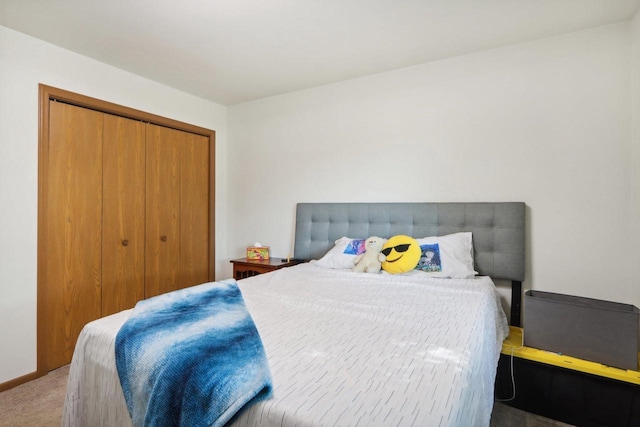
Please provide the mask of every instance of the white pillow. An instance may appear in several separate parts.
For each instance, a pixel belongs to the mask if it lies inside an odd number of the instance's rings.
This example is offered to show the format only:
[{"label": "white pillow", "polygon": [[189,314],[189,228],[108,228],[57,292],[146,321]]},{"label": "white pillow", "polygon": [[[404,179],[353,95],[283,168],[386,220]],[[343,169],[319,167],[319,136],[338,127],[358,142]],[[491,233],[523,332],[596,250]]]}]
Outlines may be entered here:
[{"label": "white pillow", "polygon": [[343,237],[335,241],[335,246],[326,253],[321,259],[316,262],[316,265],[327,268],[338,269],[349,269],[354,267],[355,263],[355,257],[359,254],[365,251],[364,242],[365,244],[365,239],[352,239],[347,237]]},{"label": "white pillow", "polygon": [[472,238],[472,232],[462,232],[441,236],[416,239],[421,248],[422,255],[416,269],[421,270],[434,277],[455,278],[473,278],[477,273],[474,269]]}]

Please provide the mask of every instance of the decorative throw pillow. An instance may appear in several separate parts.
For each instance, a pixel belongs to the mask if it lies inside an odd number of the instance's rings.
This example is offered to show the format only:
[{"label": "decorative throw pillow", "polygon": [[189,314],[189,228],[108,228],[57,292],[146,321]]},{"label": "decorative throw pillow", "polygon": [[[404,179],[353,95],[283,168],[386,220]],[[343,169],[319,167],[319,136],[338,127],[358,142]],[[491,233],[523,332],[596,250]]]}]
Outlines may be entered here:
[{"label": "decorative throw pillow", "polygon": [[389,273],[395,274],[404,273],[413,270],[416,266],[421,255],[420,247],[415,239],[409,236],[403,235],[397,235],[392,237],[384,244],[381,253],[386,257],[381,266],[383,270]]},{"label": "decorative throw pillow", "polygon": [[334,247],[329,250],[321,259],[316,262],[316,265],[326,268],[339,269],[350,269],[354,267],[356,256],[365,252],[365,239],[354,239],[346,237],[343,237],[335,241]]},{"label": "decorative throw pillow", "polygon": [[471,232],[462,232],[441,236],[428,237],[417,239],[421,249],[421,256],[415,269],[423,271],[434,277],[455,278],[473,278],[477,273],[474,269],[472,234]]}]

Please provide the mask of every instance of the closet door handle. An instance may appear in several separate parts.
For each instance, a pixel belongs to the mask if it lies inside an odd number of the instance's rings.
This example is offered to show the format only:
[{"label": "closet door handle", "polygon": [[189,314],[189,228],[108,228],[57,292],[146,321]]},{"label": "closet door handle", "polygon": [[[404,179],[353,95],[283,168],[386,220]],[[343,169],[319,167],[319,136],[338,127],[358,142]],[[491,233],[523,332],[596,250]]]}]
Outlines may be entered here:
[{"label": "closet door handle", "polygon": [[165,242],[167,241],[167,237],[168,236],[164,235],[160,237],[161,241]]},{"label": "closet door handle", "polygon": [[124,246],[128,246],[129,242],[127,239],[123,239],[125,240],[122,240],[122,245]]}]

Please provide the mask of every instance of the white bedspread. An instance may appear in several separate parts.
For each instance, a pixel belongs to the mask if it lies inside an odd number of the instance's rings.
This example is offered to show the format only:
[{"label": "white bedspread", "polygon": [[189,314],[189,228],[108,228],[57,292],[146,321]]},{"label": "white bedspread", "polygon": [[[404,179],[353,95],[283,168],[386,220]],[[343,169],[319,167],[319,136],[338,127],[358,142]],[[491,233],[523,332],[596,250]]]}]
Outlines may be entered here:
[{"label": "white bedspread", "polygon": [[[508,335],[508,326],[492,281],[485,277],[470,280],[431,279],[421,272],[402,275],[352,273],[344,270],[327,270],[309,263],[238,281],[244,298],[262,338],[272,371],[274,390],[272,398],[254,405],[240,415],[233,426],[488,426],[492,409],[495,372],[502,341]],[[63,424],[67,426],[131,426],[115,367],[114,342],[117,331],[127,318],[127,311],[92,322],[86,326],[78,341],[71,366]]]}]

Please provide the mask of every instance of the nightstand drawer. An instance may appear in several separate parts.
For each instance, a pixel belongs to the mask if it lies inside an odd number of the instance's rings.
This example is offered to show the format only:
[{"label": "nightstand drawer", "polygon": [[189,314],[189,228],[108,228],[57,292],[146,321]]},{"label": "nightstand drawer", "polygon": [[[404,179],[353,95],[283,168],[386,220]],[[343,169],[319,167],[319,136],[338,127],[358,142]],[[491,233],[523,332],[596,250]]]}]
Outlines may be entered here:
[{"label": "nightstand drawer", "polygon": [[288,267],[301,263],[302,261],[292,259],[288,261],[282,258],[271,258],[267,260],[247,260],[245,257],[240,259],[233,260],[229,261],[233,264],[233,277],[237,280],[239,280],[257,275],[274,271],[281,268]]}]

